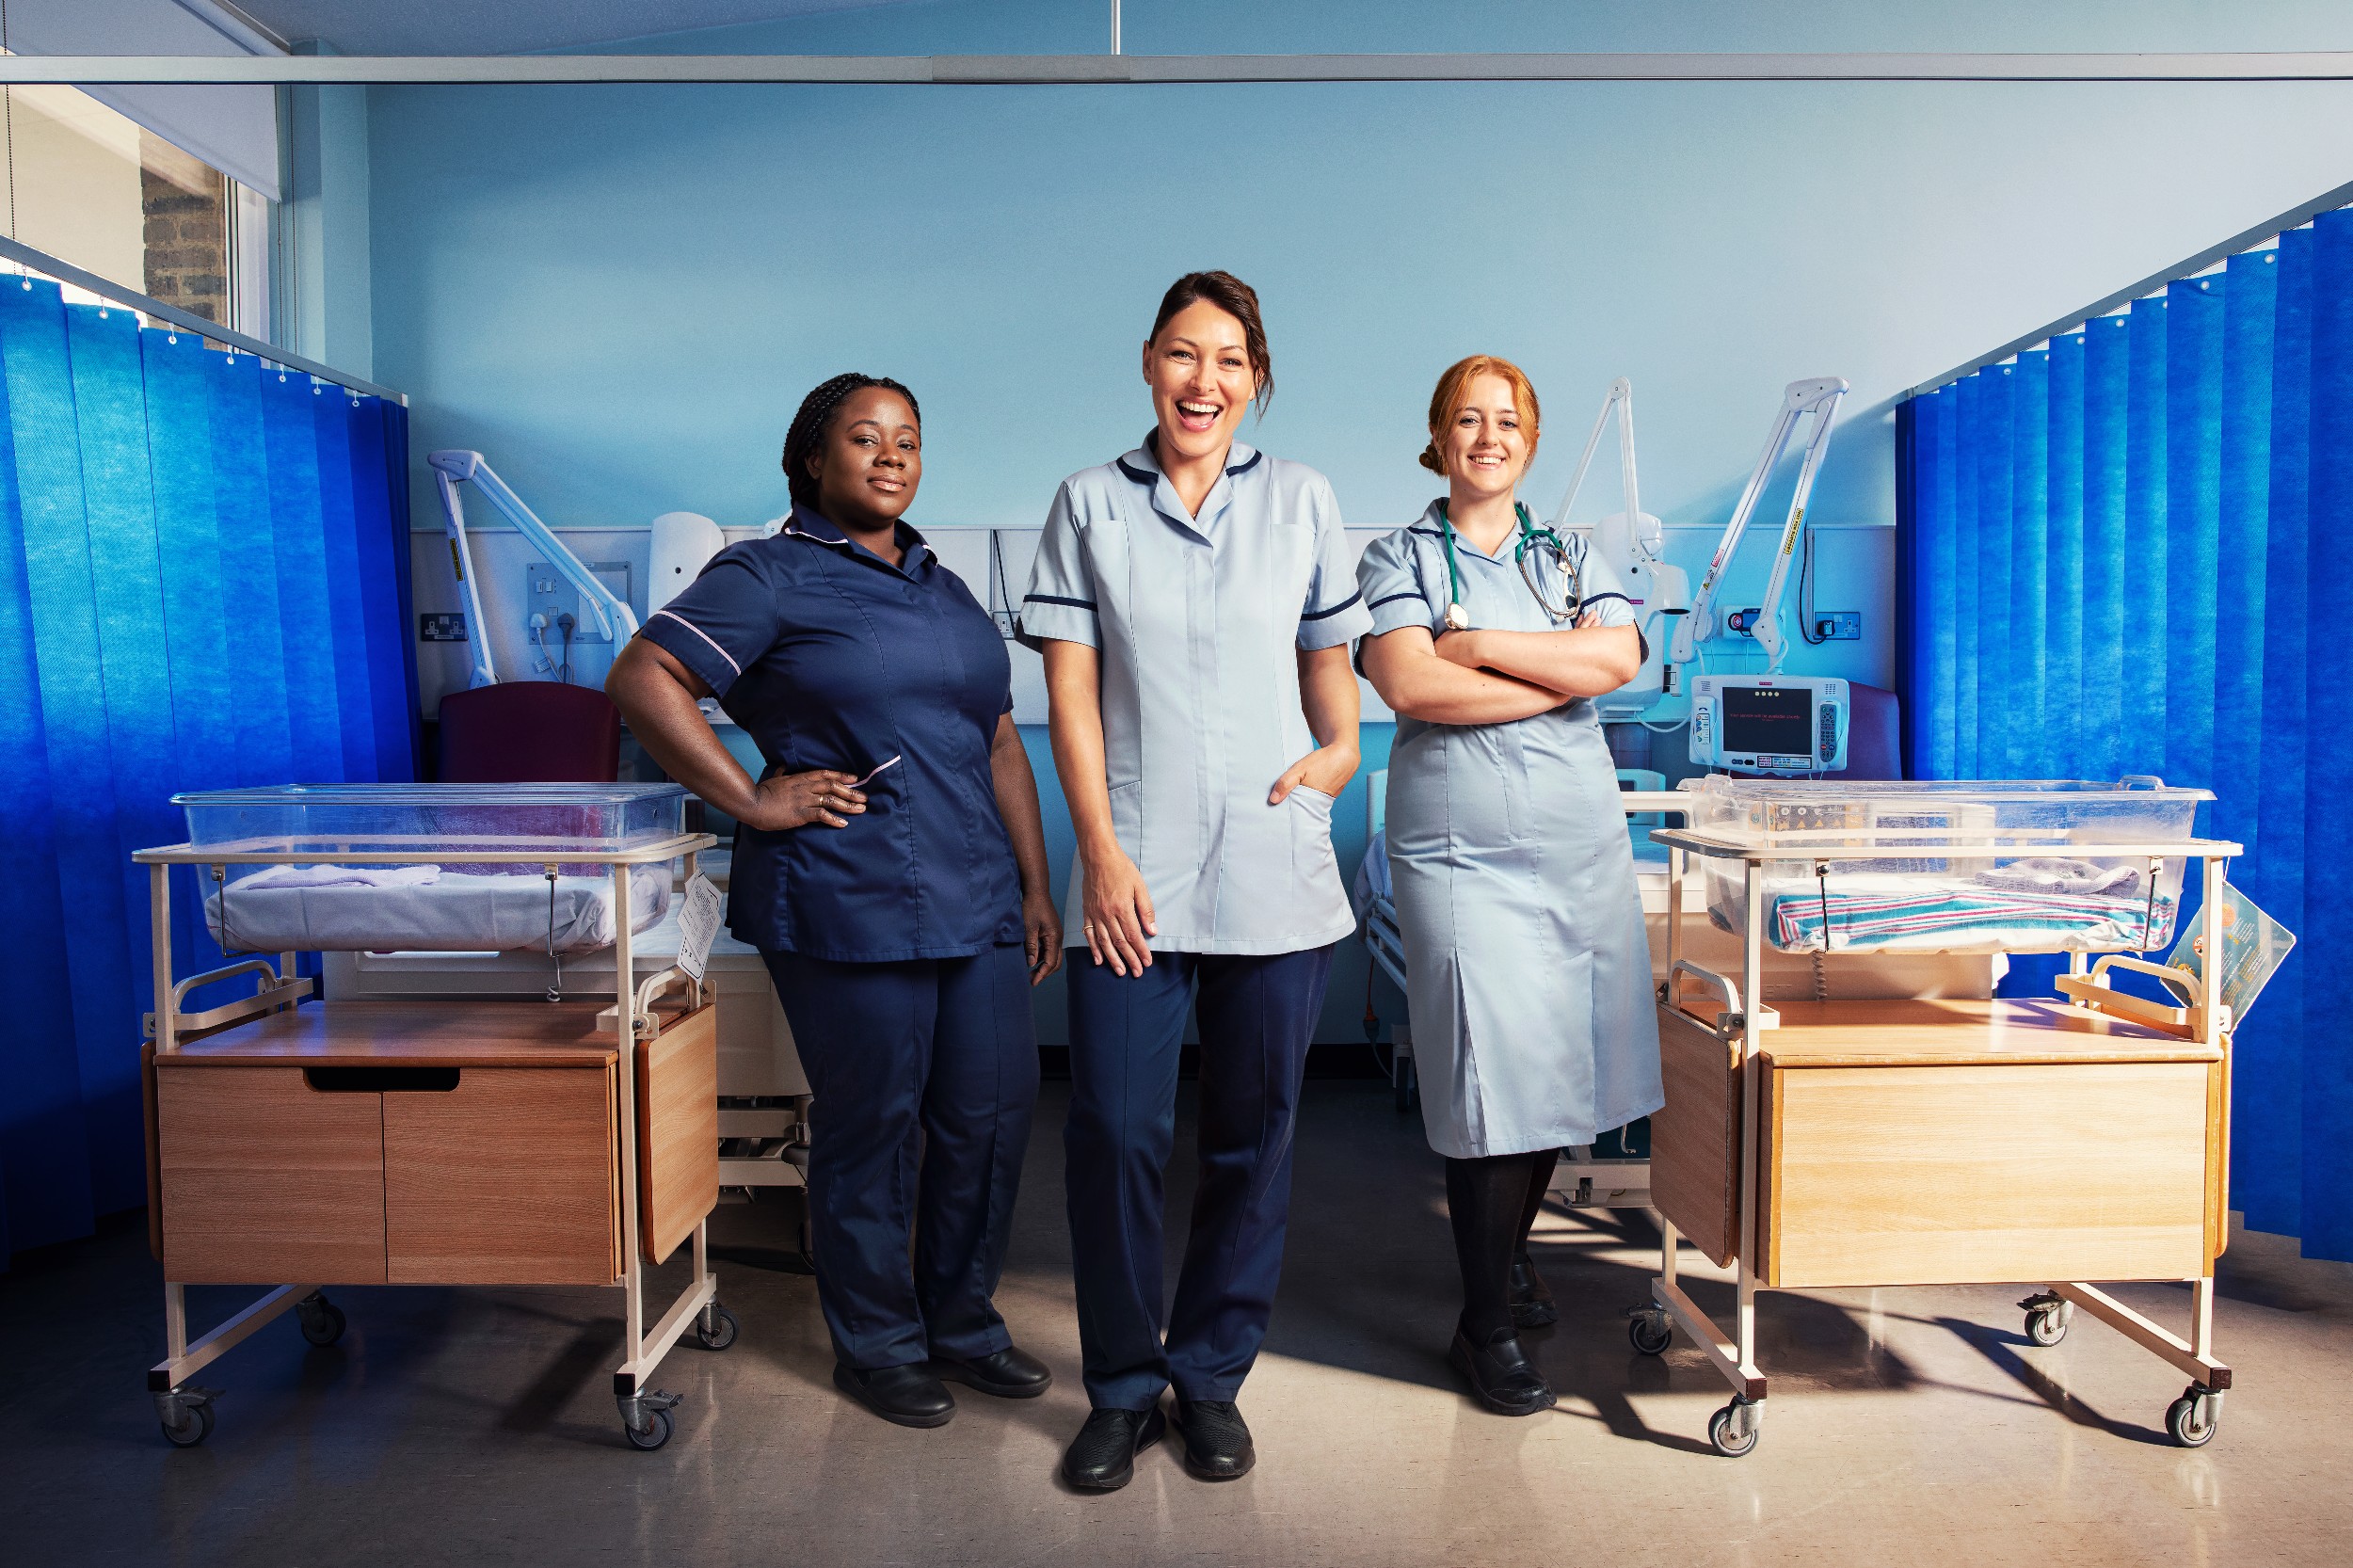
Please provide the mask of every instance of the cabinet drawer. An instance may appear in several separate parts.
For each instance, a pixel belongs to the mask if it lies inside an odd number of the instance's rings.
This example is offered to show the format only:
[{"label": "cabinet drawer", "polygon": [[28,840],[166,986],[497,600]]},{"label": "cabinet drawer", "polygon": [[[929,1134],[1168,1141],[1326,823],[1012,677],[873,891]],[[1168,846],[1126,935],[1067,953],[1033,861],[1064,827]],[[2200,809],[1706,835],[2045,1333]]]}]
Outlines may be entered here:
[{"label": "cabinet drawer", "polygon": [[157,1144],[165,1276],[183,1283],[382,1284],[386,1276],[381,1095],[312,1089],[299,1066],[173,1065],[157,1070]]},{"label": "cabinet drawer", "polygon": [[2005,1066],[1817,1068],[1771,1072],[1766,1081],[1766,1283],[1777,1287],[2196,1278],[2206,1266],[2208,1068],[2201,1063],[2123,1062]]},{"label": "cabinet drawer", "polygon": [[394,1284],[609,1284],[619,1274],[614,1079],[609,1068],[465,1067],[448,1091],[383,1094],[384,1278]]}]

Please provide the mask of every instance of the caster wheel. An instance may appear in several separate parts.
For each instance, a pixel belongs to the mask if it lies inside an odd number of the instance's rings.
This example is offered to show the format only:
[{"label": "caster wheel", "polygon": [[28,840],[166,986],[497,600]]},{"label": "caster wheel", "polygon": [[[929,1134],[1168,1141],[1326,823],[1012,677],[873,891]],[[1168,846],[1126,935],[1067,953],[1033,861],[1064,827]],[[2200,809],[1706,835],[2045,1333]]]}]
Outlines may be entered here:
[{"label": "caster wheel", "polygon": [[296,1304],[296,1312],[302,1336],[312,1345],[324,1348],[337,1344],[345,1331],[347,1320],[344,1311],[322,1295],[315,1294]]},{"label": "caster wheel", "polygon": [[1721,1453],[1728,1457],[1741,1457],[1753,1450],[1758,1441],[1761,1418],[1754,1410],[1751,1400],[1736,1396],[1729,1404],[1715,1414],[1709,1425],[1709,1438],[1712,1446]]},{"label": "caster wheel", "polygon": [[1629,1337],[1634,1349],[1644,1355],[1655,1356],[1663,1354],[1672,1342],[1672,1328],[1663,1316],[1651,1313],[1638,1313],[1629,1320]]},{"label": "caster wheel", "polygon": [[2034,1344],[2046,1348],[2059,1344],[2066,1336],[2069,1328],[2066,1318],[2057,1306],[2049,1306],[2028,1313],[2025,1321],[2025,1333]]},{"label": "caster wheel", "polygon": [[2193,1384],[2169,1407],[2166,1416],[2167,1428],[2175,1443],[2184,1448],[2200,1448],[2210,1442],[2218,1429],[2219,1416],[2218,1400],[2215,1395]]},{"label": "caster wheel", "polygon": [[698,1342],[705,1350],[716,1352],[728,1349],[737,1338],[740,1325],[735,1316],[727,1308],[714,1303],[711,1309],[712,1324],[706,1328],[698,1317],[695,1332]]},{"label": "caster wheel", "polygon": [[210,1402],[180,1405],[177,1424],[168,1419],[159,1421],[160,1428],[167,1440],[175,1447],[185,1448],[202,1444],[213,1433],[215,1418]]},{"label": "caster wheel", "polygon": [[629,1443],[635,1448],[649,1451],[661,1448],[669,1441],[673,1431],[672,1418],[666,1410],[650,1410],[645,1413],[646,1427],[642,1430],[625,1424],[624,1431]]}]

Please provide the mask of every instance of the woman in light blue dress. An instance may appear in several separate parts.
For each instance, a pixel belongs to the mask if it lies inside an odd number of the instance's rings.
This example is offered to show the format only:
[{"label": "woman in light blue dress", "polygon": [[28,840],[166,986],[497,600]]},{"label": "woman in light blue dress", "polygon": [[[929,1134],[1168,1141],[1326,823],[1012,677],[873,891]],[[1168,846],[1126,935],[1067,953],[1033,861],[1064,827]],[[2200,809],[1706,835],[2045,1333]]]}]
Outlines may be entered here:
[{"label": "woman in light blue dress", "polygon": [[1525,1247],[1560,1149],[1658,1110],[1663,1100],[1647,938],[1612,761],[1591,700],[1634,677],[1644,656],[1631,604],[1588,563],[1579,574],[1562,570],[1562,545],[1513,499],[1538,441],[1540,409],[1526,376],[1507,360],[1478,355],[1449,369],[1432,401],[1423,464],[1447,477],[1449,491],[1416,522],[1379,540],[1363,556],[1358,576],[1374,631],[1362,644],[1362,669],[1399,716],[1385,803],[1389,862],[1408,963],[1411,1021],[1428,1136],[1447,1162],[1449,1204],[1466,1300],[1449,1356],[1486,1407],[1523,1416],[1549,1407],[1555,1396],[1520,1348],[1516,1330],[1555,1318]]}]

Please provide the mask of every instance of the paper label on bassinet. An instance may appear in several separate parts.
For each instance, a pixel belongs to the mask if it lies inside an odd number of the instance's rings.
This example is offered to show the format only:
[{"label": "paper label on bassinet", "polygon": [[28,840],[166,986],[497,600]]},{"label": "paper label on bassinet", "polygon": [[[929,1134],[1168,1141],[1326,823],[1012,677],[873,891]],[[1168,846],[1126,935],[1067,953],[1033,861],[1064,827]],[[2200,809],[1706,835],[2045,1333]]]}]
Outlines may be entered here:
[{"label": "paper label on bassinet", "polygon": [[715,885],[699,872],[687,883],[680,915],[680,935],[679,966],[699,984],[704,978],[708,956],[720,923],[723,899]]}]

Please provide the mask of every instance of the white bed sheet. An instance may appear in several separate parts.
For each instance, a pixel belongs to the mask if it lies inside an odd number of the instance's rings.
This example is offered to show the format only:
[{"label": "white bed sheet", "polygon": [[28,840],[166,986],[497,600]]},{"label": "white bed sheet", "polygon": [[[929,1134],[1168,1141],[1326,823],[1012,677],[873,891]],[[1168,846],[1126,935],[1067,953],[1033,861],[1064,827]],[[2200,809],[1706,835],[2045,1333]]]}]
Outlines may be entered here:
[{"label": "white bed sheet", "polygon": [[[550,885],[542,875],[444,873],[429,885],[400,887],[354,886],[248,888],[237,880],[205,898],[206,920],[215,940],[227,952],[466,952],[548,951],[551,936]],[[599,874],[559,877],[554,885],[553,949],[564,955],[601,950],[616,941],[611,878]],[[671,903],[671,869],[666,863],[631,867],[631,931],[641,933],[662,921]]]}]

